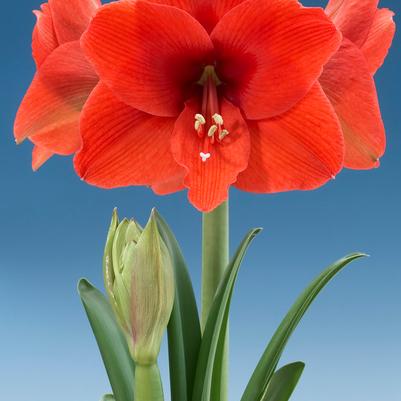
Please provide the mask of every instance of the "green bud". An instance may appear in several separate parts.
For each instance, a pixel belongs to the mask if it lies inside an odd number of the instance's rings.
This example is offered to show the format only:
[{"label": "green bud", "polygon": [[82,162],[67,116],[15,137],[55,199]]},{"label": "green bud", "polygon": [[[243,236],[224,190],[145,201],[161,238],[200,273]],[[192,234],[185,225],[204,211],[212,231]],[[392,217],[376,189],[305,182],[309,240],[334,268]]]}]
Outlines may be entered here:
[{"label": "green bud", "polygon": [[155,363],[159,354],[161,342],[170,317],[174,301],[174,276],[171,258],[167,247],[159,233],[154,212],[153,211],[144,230],[136,221],[124,219],[119,223],[116,209],[114,210],[106,243],[103,262],[105,287],[117,319],[127,337],[133,358],[138,364],[146,365]]}]

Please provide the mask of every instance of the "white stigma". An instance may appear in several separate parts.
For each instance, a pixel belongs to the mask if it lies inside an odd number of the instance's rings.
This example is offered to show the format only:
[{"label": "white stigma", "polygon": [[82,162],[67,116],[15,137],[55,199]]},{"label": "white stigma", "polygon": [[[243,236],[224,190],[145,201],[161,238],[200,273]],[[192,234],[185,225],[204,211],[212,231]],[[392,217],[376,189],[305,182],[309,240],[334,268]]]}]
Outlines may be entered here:
[{"label": "white stigma", "polygon": [[200,152],[200,156],[202,160],[202,162],[206,162],[211,156],[211,154],[209,153]]}]

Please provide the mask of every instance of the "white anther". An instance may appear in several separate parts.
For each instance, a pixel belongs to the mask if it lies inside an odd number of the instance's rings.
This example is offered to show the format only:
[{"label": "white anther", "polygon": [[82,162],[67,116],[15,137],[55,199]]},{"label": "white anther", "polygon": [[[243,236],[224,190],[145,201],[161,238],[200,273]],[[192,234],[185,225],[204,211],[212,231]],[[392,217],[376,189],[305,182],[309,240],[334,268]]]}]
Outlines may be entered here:
[{"label": "white anther", "polygon": [[211,156],[211,154],[209,153],[200,152],[200,156],[202,160],[202,162],[206,162]]},{"label": "white anther", "polygon": [[229,131],[225,129],[224,129],[220,132],[219,137],[219,139],[220,141],[224,139],[228,134],[229,136]]},{"label": "white anther", "polygon": [[221,115],[216,113],[217,114],[214,114],[212,118],[216,124],[221,126],[222,125],[224,124],[224,121]]},{"label": "white anther", "polygon": [[206,123],[206,121],[202,114],[195,114],[195,122],[194,126],[195,130],[199,133],[201,126],[205,125]]},{"label": "white anther", "polygon": [[337,176],[333,175],[331,176],[332,180],[335,180],[337,178],[335,177]]},{"label": "white anther", "polygon": [[195,120],[199,122],[202,126],[203,125],[206,123],[206,120],[202,114],[195,114]]},{"label": "white anther", "polygon": [[218,129],[219,128],[215,125],[212,125],[209,129],[208,133],[208,137],[213,137],[216,132]]}]

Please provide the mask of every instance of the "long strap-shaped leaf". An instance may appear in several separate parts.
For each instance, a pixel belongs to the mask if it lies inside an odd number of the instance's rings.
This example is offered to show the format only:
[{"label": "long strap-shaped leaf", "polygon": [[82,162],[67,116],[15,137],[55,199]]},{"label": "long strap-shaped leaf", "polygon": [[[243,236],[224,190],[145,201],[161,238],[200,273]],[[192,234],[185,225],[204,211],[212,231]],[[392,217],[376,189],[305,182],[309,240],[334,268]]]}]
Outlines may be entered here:
[{"label": "long strap-shaped leaf", "polygon": [[134,365],[129,352],[126,341],[115,319],[110,305],[103,294],[87,281],[87,280],[83,279],[79,282],[78,288],[80,296],[88,317],[89,321],[98,344],[114,395],[116,401],[134,401]]},{"label": "long strap-shaped leaf", "polygon": [[291,308],[273,336],[258,364],[251,378],[240,401],[258,401],[262,400],[280,358],[289,338],[313,301],[319,293],[333,277],[351,262],[366,255],[357,253],[359,254],[352,254],[336,262],[320,274],[300,296]]},{"label": "long strap-shaped leaf", "polygon": [[268,386],[266,393],[261,401],[288,401],[296,387],[304,369],[305,365],[303,362],[297,362],[286,365],[275,372]]},{"label": "long strap-shaped leaf", "polygon": [[111,394],[105,394],[102,399],[101,401],[115,401],[115,399],[113,395]]},{"label": "long strap-shaped leaf", "polygon": [[226,336],[228,318],[231,300],[234,286],[242,260],[248,247],[253,239],[261,230],[255,229],[248,233],[238,249],[235,256],[228,266],[218,290],[209,314],[203,337],[197,366],[196,377],[194,388],[193,401],[220,401],[220,368],[224,354],[224,344]]},{"label": "long strap-shaped leaf", "polygon": [[201,341],[201,332],[197,306],[193,289],[186,265],[182,254],[178,244],[168,225],[156,211],[156,217],[160,234],[165,242],[172,256],[175,273],[175,280],[176,290],[174,306],[168,327],[168,335],[171,389],[171,401],[190,401],[192,396],[196,367]]}]

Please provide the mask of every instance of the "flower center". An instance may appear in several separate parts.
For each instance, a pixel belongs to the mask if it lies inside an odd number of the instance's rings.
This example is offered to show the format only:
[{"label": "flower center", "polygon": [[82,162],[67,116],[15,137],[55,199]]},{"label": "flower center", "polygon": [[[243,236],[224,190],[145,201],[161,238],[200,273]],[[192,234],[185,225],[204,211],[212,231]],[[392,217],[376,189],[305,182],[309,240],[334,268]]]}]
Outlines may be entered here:
[{"label": "flower center", "polygon": [[211,157],[210,148],[212,146],[216,143],[221,143],[228,134],[229,136],[229,131],[224,128],[224,121],[219,109],[219,103],[217,91],[217,86],[221,84],[216,74],[213,66],[207,66],[199,82],[203,87],[202,109],[201,113],[195,114],[195,121],[194,128],[199,138],[203,140],[203,149],[199,155],[203,162],[205,162]]}]

